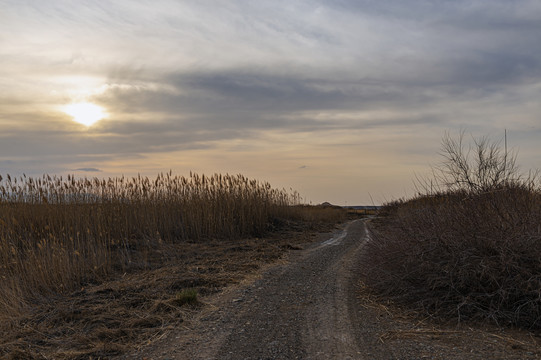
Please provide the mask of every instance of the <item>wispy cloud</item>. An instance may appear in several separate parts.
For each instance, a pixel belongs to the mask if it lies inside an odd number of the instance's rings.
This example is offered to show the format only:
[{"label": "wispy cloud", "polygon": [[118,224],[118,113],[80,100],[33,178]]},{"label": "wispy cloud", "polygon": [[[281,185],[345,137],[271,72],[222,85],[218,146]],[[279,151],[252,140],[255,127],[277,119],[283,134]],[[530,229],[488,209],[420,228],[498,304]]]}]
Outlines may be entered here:
[{"label": "wispy cloud", "polygon": [[[327,178],[330,169],[347,182],[342,191],[353,193],[358,182],[353,178],[366,176],[365,184],[375,195],[380,187],[401,193],[413,170],[434,158],[442,131],[465,126],[480,134],[499,134],[506,127],[521,146],[527,167],[537,161],[540,107],[538,97],[541,86],[541,7],[536,0],[503,1],[465,0],[430,2],[422,0],[360,1],[349,0],[220,2],[159,0],[150,2],[121,0],[110,3],[89,0],[82,2],[5,0],[0,15],[0,169],[41,172],[78,170],[83,172],[122,173],[127,169],[138,171],[223,167],[267,178],[277,178],[281,184],[309,188],[308,192],[339,203],[345,195],[330,199]],[[59,106],[82,98],[105,107],[110,116],[88,129],[71,122]],[[370,167],[370,177],[350,167]],[[304,184],[319,179],[312,187]]]}]

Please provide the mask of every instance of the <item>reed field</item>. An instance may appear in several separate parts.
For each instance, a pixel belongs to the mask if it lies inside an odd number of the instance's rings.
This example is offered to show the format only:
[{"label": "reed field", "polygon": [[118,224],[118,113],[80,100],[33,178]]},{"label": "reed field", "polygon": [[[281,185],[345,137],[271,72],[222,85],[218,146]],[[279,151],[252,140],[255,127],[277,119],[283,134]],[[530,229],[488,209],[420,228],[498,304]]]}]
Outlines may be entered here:
[{"label": "reed field", "polygon": [[241,175],[217,175],[210,176],[191,174],[187,178],[166,173],[151,179],[146,177],[94,179],[44,175],[38,178],[4,176],[0,178],[0,314],[16,314],[34,300],[44,295],[69,292],[86,284],[98,283],[113,272],[123,271],[137,262],[144,267],[144,254],[149,247],[178,242],[199,242],[209,239],[229,239],[261,236],[283,219],[300,217],[299,194],[274,189],[267,183],[248,179]]},{"label": "reed field", "polygon": [[261,267],[278,259],[287,251],[300,249],[320,231],[328,231],[348,216],[343,209],[303,205],[297,192],[274,189],[267,183],[249,179],[241,175],[203,175],[175,176],[170,172],[152,179],[145,177],[81,178],[44,175],[39,178],[0,176],[0,359],[102,359],[114,357],[148,344],[177,327],[199,309],[202,299],[244,279]]}]

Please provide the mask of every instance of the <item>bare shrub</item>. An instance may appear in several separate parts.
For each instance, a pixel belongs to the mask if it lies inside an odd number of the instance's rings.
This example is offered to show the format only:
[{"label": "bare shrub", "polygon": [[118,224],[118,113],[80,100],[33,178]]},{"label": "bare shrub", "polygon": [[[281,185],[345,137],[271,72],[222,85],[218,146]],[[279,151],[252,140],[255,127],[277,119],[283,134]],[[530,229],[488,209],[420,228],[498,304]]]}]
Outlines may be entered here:
[{"label": "bare shrub", "polygon": [[417,185],[420,195],[428,195],[440,192],[466,191],[470,194],[488,192],[510,184],[517,184],[521,185],[533,183],[537,177],[535,173],[526,178],[520,175],[516,162],[517,154],[507,149],[507,144],[502,148],[501,141],[491,141],[488,137],[472,138],[470,143],[466,143],[463,129],[455,138],[450,133],[446,132],[443,137],[439,154],[443,160],[437,165],[432,167],[432,177],[417,179]]},{"label": "bare shrub", "polygon": [[461,134],[457,142],[446,135],[443,142],[444,161],[437,178],[431,183],[440,186],[438,191],[432,190],[407,201],[403,200],[388,204],[383,210],[384,218],[373,226],[373,239],[366,246],[364,274],[366,282],[381,293],[433,315],[455,318],[459,320],[472,319],[492,320],[500,324],[510,324],[531,328],[541,328],[541,192],[534,178],[522,179],[517,175],[514,157],[509,156],[494,143],[484,140],[475,142],[475,156],[470,156],[470,150],[464,150]]}]

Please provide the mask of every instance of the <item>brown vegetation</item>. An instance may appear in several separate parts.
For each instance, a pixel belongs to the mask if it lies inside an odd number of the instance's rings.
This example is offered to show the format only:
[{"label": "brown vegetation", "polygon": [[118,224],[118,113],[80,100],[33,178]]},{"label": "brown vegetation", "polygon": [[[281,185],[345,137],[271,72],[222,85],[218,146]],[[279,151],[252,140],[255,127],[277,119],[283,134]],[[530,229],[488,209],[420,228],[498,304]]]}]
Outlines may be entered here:
[{"label": "brown vegetation", "polygon": [[298,195],[271,188],[269,184],[247,179],[240,175],[226,175],[178,177],[169,173],[152,180],[144,177],[104,179],[79,179],[69,176],[65,178],[45,175],[41,178],[0,178],[0,338],[0,358],[97,358],[121,353],[126,346],[154,336],[168,326],[182,320],[182,313],[198,304],[198,295],[205,295],[239,279],[242,275],[277,257],[286,249],[295,247],[279,237],[274,240],[249,240],[297,226],[307,229],[315,227],[327,218],[337,221],[345,216],[344,212],[300,206]]},{"label": "brown vegetation", "polygon": [[0,310],[17,308],[25,304],[22,300],[34,295],[75,289],[81,284],[97,282],[113,271],[127,266],[154,244],[162,242],[171,243],[183,240],[198,241],[208,238],[227,238],[257,236],[265,233],[275,220],[288,215],[297,197],[271,188],[269,184],[247,179],[243,176],[217,175],[209,177],[192,174],[188,179],[167,174],[152,180],[147,178],[81,179],[44,176],[38,179],[26,178],[13,179],[8,175],[0,185],[0,260],[3,280],[0,289]]},{"label": "brown vegetation", "polygon": [[436,169],[434,181],[422,182],[425,193],[407,201],[396,201],[386,205],[381,212],[382,218],[373,225],[372,239],[366,246],[364,276],[366,284],[396,301],[427,313],[461,321],[471,319],[492,321],[502,325],[514,325],[532,329],[541,327],[541,190],[534,177],[520,178],[514,166],[514,158],[486,140],[476,141],[470,152],[463,149],[462,134],[457,142],[448,137],[444,138],[443,154],[445,158],[442,166]]},{"label": "brown vegetation", "polygon": [[[205,298],[220,291],[226,286],[238,283],[265,264],[277,260],[285,251],[302,248],[304,243],[312,240],[309,229],[311,225],[298,221],[285,223],[283,228],[263,238],[237,239],[212,239],[196,242],[180,242],[173,244],[162,244],[147,252],[144,269],[130,269],[126,272],[110,274],[107,279],[98,284],[82,286],[74,291],[63,294],[54,294],[38,299],[26,310],[11,314],[4,314],[0,323],[0,359],[109,359],[154,342],[191,319],[198,312],[204,310]],[[198,299],[192,302],[194,295]]]}]

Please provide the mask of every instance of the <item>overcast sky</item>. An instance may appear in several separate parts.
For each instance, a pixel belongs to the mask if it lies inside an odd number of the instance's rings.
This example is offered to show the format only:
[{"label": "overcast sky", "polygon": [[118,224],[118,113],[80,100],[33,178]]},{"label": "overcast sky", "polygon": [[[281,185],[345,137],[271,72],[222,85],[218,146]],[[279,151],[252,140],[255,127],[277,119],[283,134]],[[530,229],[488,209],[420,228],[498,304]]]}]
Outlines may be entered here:
[{"label": "overcast sky", "polygon": [[[510,146],[517,149],[522,169],[540,168],[541,141],[541,2],[537,0],[394,0],[228,1],[118,0],[112,1],[0,0],[0,174],[71,174],[94,177],[141,174],[151,176],[170,170],[177,174],[200,173],[238,173],[271,183],[274,187],[298,190],[308,203],[329,202],[348,205],[378,203],[414,194],[413,179],[439,161],[438,152],[444,131],[458,132],[462,128],[477,136],[487,135],[500,140],[507,128]],[[109,115],[89,128],[77,123],[61,109],[67,104],[86,101],[103,107]]]}]

